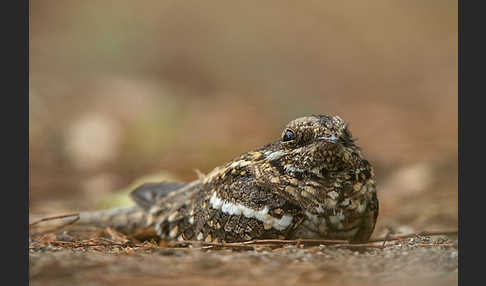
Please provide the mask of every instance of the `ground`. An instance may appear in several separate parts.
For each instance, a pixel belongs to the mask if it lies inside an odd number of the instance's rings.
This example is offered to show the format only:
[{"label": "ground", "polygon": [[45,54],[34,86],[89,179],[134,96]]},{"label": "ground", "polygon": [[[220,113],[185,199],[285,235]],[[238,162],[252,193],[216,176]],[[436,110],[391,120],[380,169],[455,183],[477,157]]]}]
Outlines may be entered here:
[{"label": "ground", "polygon": [[458,273],[458,260],[457,237],[453,231],[446,235],[436,235],[412,234],[407,237],[399,238],[389,235],[389,241],[350,245],[346,243],[334,243],[310,241],[273,241],[222,245],[194,243],[183,244],[163,241],[140,241],[134,238],[127,237],[110,229],[100,229],[92,228],[81,230],[67,227],[58,230],[32,234],[30,242],[30,285],[195,285],[398,285],[457,285]]}]

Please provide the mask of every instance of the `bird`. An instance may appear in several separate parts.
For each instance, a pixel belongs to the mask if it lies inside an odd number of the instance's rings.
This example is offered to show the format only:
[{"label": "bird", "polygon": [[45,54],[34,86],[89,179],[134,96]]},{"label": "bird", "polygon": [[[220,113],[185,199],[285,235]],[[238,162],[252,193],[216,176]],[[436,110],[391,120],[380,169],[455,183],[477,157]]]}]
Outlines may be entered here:
[{"label": "bird", "polygon": [[197,179],[191,182],[146,182],[129,193],[135,205],[116,209],[81,213],[78,224],[107,225],[128,235],[140,228],[152,228],[159,238],[164,240],[191,241],[195,240],[215,243],[240,242],[258,239],[334,239],[347,240],[353,243],[365,242],[369,239],[375,227],[379,209],[374,170],[351,134],[348,124],[337,115],[309,115],[292,120],[283,129],[280,137],[268,144],[245,153],[205,174],[200,173]]}]

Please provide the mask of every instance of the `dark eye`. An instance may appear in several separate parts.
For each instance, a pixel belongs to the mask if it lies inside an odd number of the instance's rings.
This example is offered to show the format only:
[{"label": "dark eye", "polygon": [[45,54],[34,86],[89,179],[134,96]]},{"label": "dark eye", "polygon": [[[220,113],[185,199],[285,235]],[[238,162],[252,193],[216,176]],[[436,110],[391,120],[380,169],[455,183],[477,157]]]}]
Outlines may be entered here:
[{"label": "dark eye", "polygon": [[283,142],[290,141],[295,139],[295,134],[292,130],[288,129],[285,132],[285,133],[282,139]]}]

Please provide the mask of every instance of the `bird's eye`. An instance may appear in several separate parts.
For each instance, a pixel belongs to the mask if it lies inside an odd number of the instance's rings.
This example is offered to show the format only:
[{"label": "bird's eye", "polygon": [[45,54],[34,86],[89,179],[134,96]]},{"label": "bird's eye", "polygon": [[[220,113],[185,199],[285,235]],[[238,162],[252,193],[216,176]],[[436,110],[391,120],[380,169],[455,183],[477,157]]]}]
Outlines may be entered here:
[{"label": "bird's eye", "polygon": [[288,129],[287,129],[284,134],[282,140],[284,142],[290,141],[295,139],[295,134],[292,130]]}]

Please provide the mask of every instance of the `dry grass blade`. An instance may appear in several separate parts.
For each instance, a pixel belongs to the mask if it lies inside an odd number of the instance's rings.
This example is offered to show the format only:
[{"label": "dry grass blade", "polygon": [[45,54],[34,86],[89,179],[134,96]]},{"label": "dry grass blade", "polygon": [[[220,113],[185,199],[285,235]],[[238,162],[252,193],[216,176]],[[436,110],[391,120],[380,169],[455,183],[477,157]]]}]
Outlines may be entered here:
[{"label": "dry grass blade", "polygon": [[29,232],[31,231],[32,227],[37,225],[42,222],[51,221],[53,220],[66,218],[70,217],[74,217],[73,219],[67,222],[57,226],[40,231],[39,233],[43,233],[50,232],[54,231],[74,223],[80,219],[80,214],[78,213],[71,213],[73,214],[68,214],[53,216],[40,219],[33,222],[29,224]]},{"label": "dry grass blade", "polygon": [[75,220],[79,220],[79,213],[70,213],[72,214],[68,214],[53,216],[47,217],[39,219],[29,224],[29,227],[31,227],[40,223],[46,221],[54,220],[69,217],[76,217]]},{"label": "dry grass blade", "polygon": [[[269,239],[266,239],[262,240],[253,240],[245,242],[241,242],[244,244],[269,244],[267,243],[274,244],[307,244],[305,245],[314,244],[324,244],[322,245],[337,244],[348,243],[348,241],[346,240],[334,240],[312,239],[303,239],[289,240]],[[230,245],[233,243],[228,243],[226,244]]]},{"label": "dry grass blade", "polygon": [[130,241],[124,234],[120,233],[109,227],[108,226],[105,230],[105,231],[113,240],[114,241],[118,243],[126,244]]},{"label": "dry grass blade", "polygon": [[454,243],[450,243],[434,244],[430,244],[418,243],[417,246],[426,247],[455,247]]},{"label": "dry grass blade", "polygon": [[[256,246],[263,247],[277,247],[283,245],[309,246],[316,245],[325,245],[337,248],[350,248],[354,249],[363,248],[385,248],[384,244],[377,245],[376,243],[388,241],[393,241],[420,236],[449,235],[457,234],[457,230],[446,230],[442,231],[424,231],[416,233],[403,235],[393,235],[389,234],[382,238],[372,239],[365,243],[351,243],[345,240],[333,240],[311,239],[284,240],[276,239],[253,240],[244,242],[224,243],[207,242],[187,240],[188,241],[171,241],[167,242],[167,246],[172,247],[182,245],[188,245],[200,246],[204,248],[220,248],[251,249]],[[419,246],[453,246],[453,244],[416,244]]]},{"label": "dry grass blade", "polygon": [[372,239],[367,242],[379,242],[388,241],[399,240],[408,238],[412,238],[418,236],[425,236],[446,235],[457,235],[458,231],[457,229],[455,230],[446,230],[428,231],[424,231],[416,233],[405,234],[401,235],[396,235],[388,234],[384,237],[382,238]]}]

